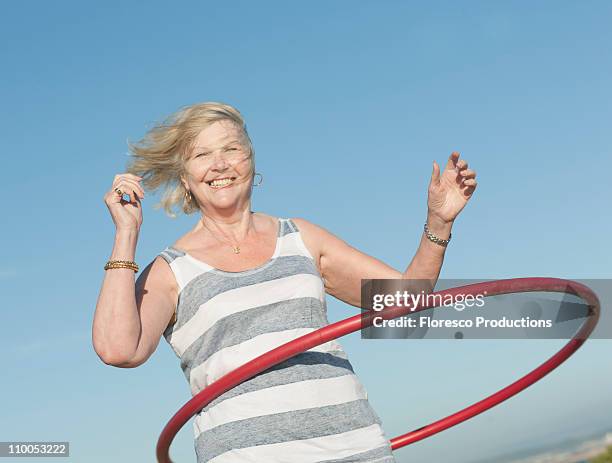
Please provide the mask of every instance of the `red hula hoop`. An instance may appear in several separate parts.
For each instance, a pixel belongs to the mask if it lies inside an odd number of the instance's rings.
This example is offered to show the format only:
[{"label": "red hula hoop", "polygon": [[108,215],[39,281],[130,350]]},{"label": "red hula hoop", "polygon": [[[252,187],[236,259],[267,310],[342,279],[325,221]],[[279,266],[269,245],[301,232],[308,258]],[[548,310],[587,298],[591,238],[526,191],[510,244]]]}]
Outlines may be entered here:
[{"label": "red hula hoop", "polygon": [[[469,419],[495,406],[522,391],[542,378],[556,368],[578,350],[592,332],[599,320],[600,304],[598,297],[589,287],[575,281],[555,278],[532,277],[500,280],[477,283],[449,289],[433,293],[440,296],[463,294],[481,294],[486,291],[487,297],[509,293],[545,291],[549,292],[570,293],[580,297],[589,304],[589,315],[577,333],[560,350],[539,366],[521,378],[493,394],[453,414],[410,432],[390,439],[391,449],[395,450],[433,435]],[[361,313],[354,316],[326,326],[282,345],[246,363],[213,382],[182,406],[169,421],[161,432],[156,448],[156,455],[159,463],[173,463],[169,455],[169,448],[173,439],[184,424],[204,407],[225,392],[261,372],[306,350],[356,331],[373,323],[374,318]],[[388,307],[381,312],[371,312],[386,319],[392,319],[406,314],[412,310],[406,307]],[[432,307],[426,304],[419,304],[412,313]]]}]

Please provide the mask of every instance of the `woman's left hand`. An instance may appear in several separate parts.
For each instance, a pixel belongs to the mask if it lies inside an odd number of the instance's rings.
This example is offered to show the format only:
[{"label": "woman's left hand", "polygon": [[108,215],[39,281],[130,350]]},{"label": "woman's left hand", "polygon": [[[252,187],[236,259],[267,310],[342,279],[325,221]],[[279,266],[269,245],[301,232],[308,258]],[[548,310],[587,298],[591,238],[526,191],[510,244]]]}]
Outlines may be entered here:
[{"label": "woman's left hand", "polygon": [[475,171],[467,168],[469,164],[463,159],[459,159],[460,156],[458,152],[452,152],[449,158],[444,171],[440,176],[440,168],[434,160],[432,176],[428,191],[428,216],[437,218],[443,222],[451,224],[470,199],[477,186]]}]

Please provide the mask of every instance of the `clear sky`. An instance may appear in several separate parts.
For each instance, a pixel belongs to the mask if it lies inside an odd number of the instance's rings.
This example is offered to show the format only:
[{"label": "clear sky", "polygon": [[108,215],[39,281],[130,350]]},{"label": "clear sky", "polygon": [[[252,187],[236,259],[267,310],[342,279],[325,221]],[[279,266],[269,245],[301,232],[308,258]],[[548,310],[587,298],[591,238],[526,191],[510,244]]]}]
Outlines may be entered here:
[{"label": "clear sky", "polygon": [[[576,279],[611,278],[611,145],[612,3],[603,1],[475,2],[335,1],[303,2],[8,2],[0,18],[2,72],[0,128],[3,144],[4,256],[0,265],[3,330],[0,348],[2,371],[0,440],[70,440],[72,462],[153,461],[156,440],[166,422],[191,395],[178,361],[163,338],[153,358],[137,369],[119,369],[102,364],[91,347],[91,327],[96,301],[113,242],[114,226],[102,198],[115,176],[126,168],[127,139],[137,141],[153,124],[186,104],[219,100],[236,106],[244,114],[265,182],[254,191],[253,209],[280,217],[306,217],[363,251],[403,271],[414,255],[421,236],[433,159],[443,166],[452,150],[457,150],[477,172],[478,190],[456,221],[440,278],[491,279],[536,276]],[[560,348],[565,341],[362,340],[357,332],[341,340],[390,438],[422,426],[486,396],[534,368]],[[593,340],[539,383],[484,414],[436,436],[396,451],[397,462],[449,461],[467,463],[536,444],[611,426],[612,340]],[[160,196],[149,193],[144,201],[144,221],[135,258],[142,268],[193,225],[198,216],[169,218],[153,207]],[[170,453],[177,462],[195,461],[191,421],[177,436]],[[358,312],[328,295],[329,319],[334,322]]]}]

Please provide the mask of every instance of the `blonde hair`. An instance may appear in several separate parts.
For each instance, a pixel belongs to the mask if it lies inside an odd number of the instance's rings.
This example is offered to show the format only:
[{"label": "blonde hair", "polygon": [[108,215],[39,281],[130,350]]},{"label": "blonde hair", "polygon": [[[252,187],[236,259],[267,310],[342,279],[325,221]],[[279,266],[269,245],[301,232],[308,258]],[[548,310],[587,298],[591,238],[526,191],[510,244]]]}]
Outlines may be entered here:
[{"label": "blonde hair", "polygon": [[194,196],[190,196],[191,200],[186,200],[185,195],[187,191],[180,180],[185,171],[185,162],[194,147],[194,142],[201,131],[215,122],[225,120],[231,121],[241,130],[241,144],[250,152],[251,164],[250,174],[252,183],[255,171],[255,153],[243,118],[240,112],[229,104],[218,102],[205,102],[182,107],[149,130],[141,140],[135,144],[127,142],[132,157],[126,171],[144,178],[142,183],[145,190],[154,191],[165,185],[161,201],[153,206],[158,209],[162,206],[169,217],[176,218],[173,207],[179,204],[184,214],[191,214],[200,210]]}]

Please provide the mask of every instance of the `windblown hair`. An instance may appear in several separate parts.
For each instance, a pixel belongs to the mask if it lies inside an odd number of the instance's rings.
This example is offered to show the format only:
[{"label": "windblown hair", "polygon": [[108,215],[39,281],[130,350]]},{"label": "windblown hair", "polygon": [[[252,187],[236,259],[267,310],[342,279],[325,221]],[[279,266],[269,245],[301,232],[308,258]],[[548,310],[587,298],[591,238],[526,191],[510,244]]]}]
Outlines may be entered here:
[{"label": "windblown hair", "polygon": [[194,196],[189,202],[185,198],[186,191],[179,177],[185,173],[185,163],[194,146],[195,141],[200,132],[214,122],[225,120],[232,121],[241,131],[241,143],[250,155],[250,174],[252,183],[255,171],[255,153],[241,113],[230,105],[219,102],[205,102],[182,107],[149,130],[141,140],[135,144],[127,142],[132,158],[128,164],[127,172],[143,177],[142,183],[145,190],[153,191],[165,186],[160,203],[153,205],[157,210],[162,206],[169,217],[176,218],[173,207],[179,204],[184,214],[191,214],[200,210]]}]

